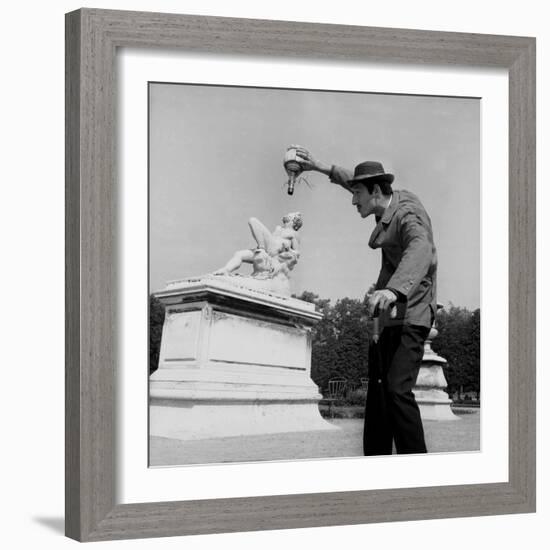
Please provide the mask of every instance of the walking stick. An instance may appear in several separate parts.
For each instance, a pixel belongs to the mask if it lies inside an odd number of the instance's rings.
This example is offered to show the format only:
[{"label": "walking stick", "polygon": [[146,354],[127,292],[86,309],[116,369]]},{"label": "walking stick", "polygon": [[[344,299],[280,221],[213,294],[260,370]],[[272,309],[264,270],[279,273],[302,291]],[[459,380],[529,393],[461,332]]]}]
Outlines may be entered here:
[{"label": "walking stick", "polygon": [[380,451],[380,442],[383,438],[382,435],[387,428],[387,402],[383,380],[382,344],[380,342],[381,328],[379,307],[377,305],[372,314],[372,331],[369,358],[369,384],[366,404],[365,409],[365,422],[363,436],[363,447],[365,455],[382,454],[386,454]]},{"label": "walking stick", "polygon": [[375,351],[377,365],[376,380],[377,384],[382,384],[382,357],[381,350],[379,345],[380,333],[380,312],[377,304],[373,312],[373,329],[372,340]]}]

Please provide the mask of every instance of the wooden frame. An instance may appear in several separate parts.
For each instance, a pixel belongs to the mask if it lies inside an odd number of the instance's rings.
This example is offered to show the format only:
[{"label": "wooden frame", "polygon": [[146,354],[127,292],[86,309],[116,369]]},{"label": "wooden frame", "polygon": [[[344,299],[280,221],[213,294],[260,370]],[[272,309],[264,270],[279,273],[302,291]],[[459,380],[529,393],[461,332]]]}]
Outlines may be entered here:
[{"label": "wooden frame", "polygon": [[[373,522],[533,512],[535,508],[535,38],[422,31],[135,12],[83,9],[66,15],[66,510],[66,535],[84,541],[369,523]],[[509,70],[509,336],[509,481],[505,483],[326,493],[118,505],[114,501],[115,472],[114,395],[116,356],[114,273],[117,251],[114,245],[116,181],[115,176],[115,49],[122,47],[168,47],[196,51],[296,57],[501,67]]]}]

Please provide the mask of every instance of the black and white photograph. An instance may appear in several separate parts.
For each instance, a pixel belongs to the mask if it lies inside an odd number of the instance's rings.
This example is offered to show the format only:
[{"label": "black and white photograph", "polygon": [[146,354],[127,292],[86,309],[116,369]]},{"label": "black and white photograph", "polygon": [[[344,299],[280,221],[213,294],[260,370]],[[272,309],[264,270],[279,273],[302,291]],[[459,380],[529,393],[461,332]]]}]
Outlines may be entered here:
[{"label": "black and white photograph", "polygon": [[351,548],[397,550],[545,549],[550,521],[550,413],[547,332],[550,216],[545,215],[550,178],[550,29],[544,3],[440,2],[433,0],[374,2],[297,2],[293,0],[110,0],[46,2],[34,0],[3,4],[3,166],[2,223],[4,270],[2,436],[2,542],[6,549],[71,550],[80,542],[115,550],[321,550]]},{"label": "black and white photograph", "polygon": [[334,458],[399,454],[479,452],[482,392],[480,385],[480,214],[481,210],[480,159],[480,98],[449,97],[326,90],[207,85],[170,82],[149,82],[149,466]]}]

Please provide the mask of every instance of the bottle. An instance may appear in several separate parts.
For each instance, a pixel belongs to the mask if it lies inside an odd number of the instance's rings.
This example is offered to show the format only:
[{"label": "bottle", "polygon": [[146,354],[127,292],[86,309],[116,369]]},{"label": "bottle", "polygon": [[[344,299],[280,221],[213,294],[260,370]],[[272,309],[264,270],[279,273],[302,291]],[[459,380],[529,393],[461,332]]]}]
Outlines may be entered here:
[{"label": "bottle", "polygon": [[287,187],[288,187],[287,191],[289,195],[293,195],[295,183],[297,178],[303,171],[296,154],[296,149],[294,146],[290,146],[286,150],[283,163],[285,170],[288,176]]}]

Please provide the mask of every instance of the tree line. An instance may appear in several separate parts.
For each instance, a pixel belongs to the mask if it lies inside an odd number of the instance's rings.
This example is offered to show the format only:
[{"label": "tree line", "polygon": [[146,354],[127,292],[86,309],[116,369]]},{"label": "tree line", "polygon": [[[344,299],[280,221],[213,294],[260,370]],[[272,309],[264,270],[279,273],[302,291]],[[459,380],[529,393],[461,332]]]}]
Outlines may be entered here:
[{"label": "tree line", "polygon": [[[329,379],[342,377],[359,386],[360,379],[368,376],[368,349],[371,331],[366,306],[369,292],[362,300],[347,298],[338,299],[334,304],[312,292],[305,291],[300,295],[294,297],[314,304],[323,317],[312,329],[312,361],[311,377],[322,391],[327,389]],[[480,392],[480,309],[472,311],[450,304],[439,312],[436,322],[436,327],[439,333],[432,343],[433,350],[448,361],[444,369],[448,385],[447,391],[450,395],[457,391],[471,391]],[[150,301],[149,336],[149,358],[150,374],[157,369],[164,316],[164,306],[152,295]]]}]

